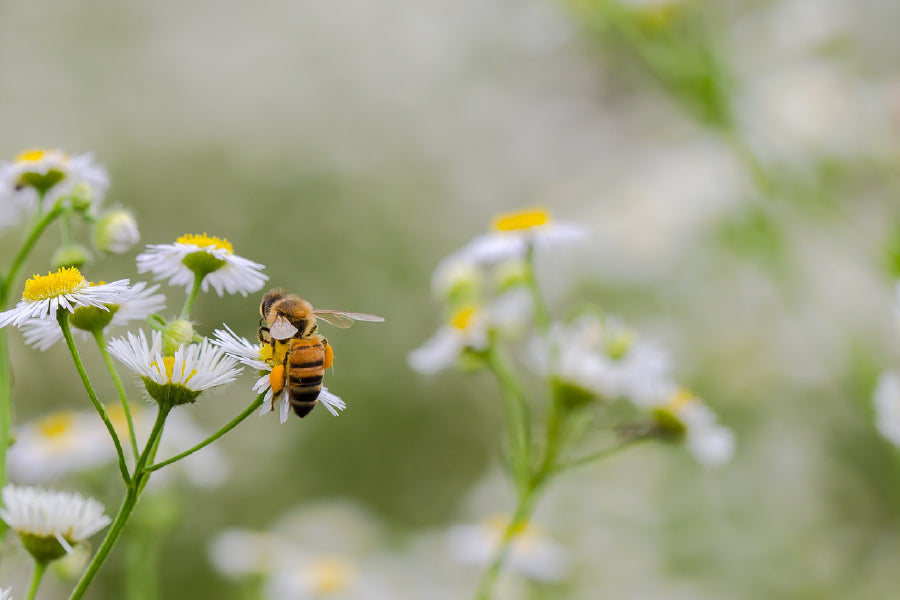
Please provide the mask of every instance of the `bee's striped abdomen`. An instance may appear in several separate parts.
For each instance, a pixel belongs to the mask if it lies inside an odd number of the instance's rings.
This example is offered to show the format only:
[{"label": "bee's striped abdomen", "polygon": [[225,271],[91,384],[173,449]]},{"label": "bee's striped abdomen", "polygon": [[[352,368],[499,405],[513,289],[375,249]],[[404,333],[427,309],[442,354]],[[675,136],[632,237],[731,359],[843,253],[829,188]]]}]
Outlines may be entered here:
[{"label": "bee's striped abdomen", "polygon": [[320,336],[311,339],[299,338],[291,339],[291,346],[287,356],[286,385],[291,405],[297,415],[303,417],[313,409],[321,389],[324,373],[325,349]]}]

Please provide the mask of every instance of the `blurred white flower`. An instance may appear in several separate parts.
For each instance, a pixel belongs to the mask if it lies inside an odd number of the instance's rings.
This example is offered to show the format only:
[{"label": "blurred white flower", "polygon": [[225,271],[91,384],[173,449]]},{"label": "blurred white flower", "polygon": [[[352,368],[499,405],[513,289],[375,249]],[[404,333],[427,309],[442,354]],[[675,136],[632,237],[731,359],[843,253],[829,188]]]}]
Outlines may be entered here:
[{"label": "blurred white flower", "polygon": [[112,462],[117,455],[108,433],[96,413],[92,411],[59,411],[17,428],[15,442],[8,453],[8,465],[13,479],[28,483],[46,482],[71,473],[89,469]]},{"label": "blurred white flower", "polygon": [[735,443],[733,432],[718,423],[715,414],[697,398],[689,392],[672,384],[657,385],[655,391],[644,396],[641,400],[645,403],[641,406],[652,414],[664,431],[683,438],[689,451],[700,464],[710,468],[717,467],[729,461],[733,455]]},{"label": "blurred white flower", "polygon": [[[570,569],[570,560],[566,550],[547,536],[543,531],[530,523],[526,523],[515,531],[511,540],[506,563],[511,570],[523,576],[537,581],[554,582],[562,580]],[[447,538],[451,552],[456,559],[464,562],[482,566],[489,564],[494,557],[501,543],[509,522],[507,517],[494,515],[477,524],[455,526],[449,530]]]},{"label": "blurred white flower", "polygon": [[226,240],[204,234],[186,234],[171,244],[147,245],[147,250],[136,257],[138,273],[152,272],[157,280],[167,280],[171,286],[184,286],[189,293],[194,283],[196,273],[204,275],[201,288],[205,293],[211,286],[218,295],[239,293],[246,297],[248,293],[260,290],[268,277],[261,272],[264,266],[234,254],[232,245]]},{"label": "blurred white flower", "polygon": [[[40,488],[7,484],[2,491],[3,506],[0,510],[0,518],[21,536],[26,548],[39,560],[54,560],[71,550],[71,546],[79,543],[109,524],[111,520],[105,515],[103,505],[91,498],[86,498],[76,493],[59,492]],[[54,539],[59,545],[47,544]]]},{"label": "blurred white flower", "polygon": [[636,333],[617,318],[611,317],[601,318],[592,314],[583,314],[568,324],[554,323],[551,327],[546,339],[536,341],[533,346],[537,366],[543,374],[551,374],[563,381],[593,393],[605,399],[627,398],[637,403],[647,388],[664,381],[668,381],[671,365],[670,357],[658,343],[638,338]]},{"label": "blurred white flower", "polygon": [[35,207],[38,194],[44,194],[43,210],[47,210],[60,198],[76,191],[82,199],[86,198],[92,203],[92,211],[101,202],[109,185],[109,178],[104,168],[96,163],[92,154],[83,154],[71,156],[60,150],[34,149],[20,153],[14,161],[0,161],[0,204],[8,201],[25,206]]},{"label": "blurred white flower", "polygon": [[106,284],[93,285],[84,278],[78,269],[71,267],[58,270],[45,276],[35,275],[25,283],[23,298],[14,308],[0,313],[0,328],[9,325],[21,326],[32,319],[40,319],[55,322],[57,310],[61,309],[72,312],[79,307],[94,306],[106,311],[106,305],[119,303],[128,289],[128,279],[120,280]]},{"label": "blurred white flower", "polygon": [[[229,473],[229,466],[224,453],[217,444],[211,444],[172,465],[154,472],[149,487],[163,487],[174,483],[171,475],[176,473],[182,475],[184,480],[199,488],[212,488],[220,485],[226,480]],[[173,411],[167,418],[157,453],[158,460],[163,460],[168,457],[176,455],[194,446],[208,437],[209,433],[197,425],[186,411]],[[153,424],[152,419],[145,411],[139,411],[134,416],[139,442],[146,440],[149,436]]]},{"label": "blurred white flower", "polygon": [[410,367],[421,373],[432,374],[453,365],[466,348],[478,351],[486,349],[489,343],[488,329],[489,320],[483,311],[473,306],[466,306],[456,311],[449,323],[441,328],[421,346],[410,353],[408,359]]},{"label": "blurred white flower", "polygon": [[[283,389],[276,398],[272,388],[271,373],[274,367],[282,363],[273,355],[271,346],[259,343],[252,343],[245,338],[239,337],[225,324],[225,330],[215,330],[212,343],[220,347],[225,353],[243,364],[259,370],[261,374],[252,387],[252,391],[257,394],[265,393],[263,404],[259,414],[263,415],[275,410],[275,402],[281,398],[279,413],[281,424],[287,422],[291,411],[291,407],[288,395]],[[338,416],[339,412],[346,409],[346,403],[339,397],[329,391],[327,387],[322,386],[317,401],[323,405],[333,416]]]},{"label": "blurred white flower", "polygon": [[873,399],[875,410],[875,424],[880,434],[896,446],[900,446],[900,373],[893,371],[887,371],[880,376],[873,395]]},{"label": "blurred white flower", "polygon": [[13,600],[12,595],[12,588],[8,588],[4,589],[0,589],[0,600]]},{"label": "blurred white flower", "polygon": [[266,584],[267,596],[272,600],[310,600],[322,598],[347,599],[357,599],[364,600],[387,597],[377,592],[362,579],[358,566],[351,560],[343,556],[307,555],[296,553],[291,565],[287,565],[273,573]]},{"label": "blurred white flower", "polygon": [[254,575],[265,575],[270,573],[290,550],[289,543],[272,534],[243,529],[232,528],[224,530],[215,536],[209,546],[209,558],[214,568],[220,573],[232,579],[239,579]]},{"label": "blurred white flower", "polygon": [[[144,282],[139,282],[123,290],[116,302],[105,303],[103,310],[104,314],[100,314],[95,306],[75,308],[70,319],[73,331],[81,335],[84,340],[90,337],[90,331],[96,324],[98,318],[107,318],[109,325],[124,326],[133,321],[144,321],[148,315],[159,312],[165,307],[165,297],[161,294],[156,293],[160,286],[156,284],[149,286]],[[25,321],[21,326],[25,343],[41,351],[48,349],[63,337],[58,323],[54,320],[35,318]]]},{"label": "blurred white flower", "polygon": [[553,221],[548,211],[542,207],[520,211],[498,215],[495,219],[490,233],[478,236],[450,257],[449,264],[456,262],[461,265],[470,262],[476,264],[494,264],[505,260],[520,259],[525,257],[530,247],[540,251],[549,247],[570,245],[588,240],[588,228],[574,223],[558,223]]}]

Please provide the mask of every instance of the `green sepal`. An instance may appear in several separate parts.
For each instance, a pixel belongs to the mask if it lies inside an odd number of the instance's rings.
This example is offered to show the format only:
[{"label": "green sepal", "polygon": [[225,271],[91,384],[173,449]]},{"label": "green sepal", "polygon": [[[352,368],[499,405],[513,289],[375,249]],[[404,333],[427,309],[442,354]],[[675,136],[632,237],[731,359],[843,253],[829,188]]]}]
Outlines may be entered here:
[{"label": "green sepal", "polygon": [[[19,534],[23,544],[26,549],[34,558],[37,562],[47,563],[61,558],[67,554],[66,550],[54,536],[39,536],[32,534],[21,532]],[[71,544],[69,540],[65,540]]]},{"label": "green sepal", "polygon": [[191,403],[195,402],[201,391],[194,391],[180,384],[167,383],[161,384],[155,382],[151,379],[142,377],[146,389],[148,393],[160,406],[163,410],[170,410],[175,406]]},{"label": "green sepal", "polygon": [[115,314],[120,308],[116,305],[106,305],[108,310],[104,310],[98,307],[92,306],[85,306],[76,308],[74,312],[69,316],[69,321],[72,326],[85,331],[92,332],[101,330],[108,326]]},{"label": "green sepal", "polygon": [[65,178],[65,173],[56,169],[51,169],[45,174],[34,172],[27,172],[22,174],[18,181],[18,185],[25,186],[33,187],[42,197],[53,187]]},{"label": "green sepal", "polygon": [[221,268],[226,265],[226,261],[218,258],[207,252],[203,251],[200,251],[189,254],[182,259],[182,263],[189,269],[199,277],[203,277]]}]

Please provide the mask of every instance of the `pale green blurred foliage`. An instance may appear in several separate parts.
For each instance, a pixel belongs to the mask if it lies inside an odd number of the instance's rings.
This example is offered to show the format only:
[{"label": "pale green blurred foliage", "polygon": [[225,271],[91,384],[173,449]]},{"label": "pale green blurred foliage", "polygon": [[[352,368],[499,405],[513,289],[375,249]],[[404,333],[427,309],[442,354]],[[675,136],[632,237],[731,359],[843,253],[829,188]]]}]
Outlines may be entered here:
[{"label": "pale green blurred foliage", "polygon": [[[573,582],[534,597],[619,598],[894,598],[896,591],[895,557],[900,548],[900,474],[896,449],[878,437],[871,419],[870,396],[877,372],[900,361],[892,296],[897,254],[888,253],[897,225],[897,147],[900,83],[896,70],[898,5],[888,1],[791,0],[696,2],[683,8],[690,56],[714,57],[723,70],[712,95],[698,94],[693,66],[684,77],[651,75],[666,60],[653,31],[611,26],[578,3],[526,0],[302,2],[0,3],[0,156],[36,145],[94,152],[113,181],[106,201],[133,209],[144,243],[167,243],[189,231],[227,237],[239,254],[264,264],[271,283],[307,297],[317,307],[380,313],[388,324],[328,332],[337,360],[325,383],[349,405],[338,419],[319,408],[305,420],[250,419],[222,441],[233,476],[217,490],[184,489],[160,561],[162,598],[238,598],[238,588],[211,572],[206,543],[222,527],[265,528],[304,501],[349,497],[373,510],[396,536],[436,529],[509,506],[508,498],[464,508],[473,486],[496,464],[501,427],[498,393],[489,377],[443,374],[427,380],[409,371],[405,354],[428,336],[439,319],[428,294],[431,269],[445,255],[485,228],[493,212],[523,205],[547,204],[558,217],[590,224],[597,237],[584,255],[538,264],[552,308],[588,301],[620,314],[672,349],[678,370],[738,435],[736,460],[717,472],[704,472],[681,450],[649,446],[571,474],[537,512],[556,539],[571,546],[577,569]],[[87,407],[64,347],[34,352],[10,334],[19,422],[61,407]],[[204,334],[225,322],[246,338],[256,333],[258,298],[201,296],[192,312]],[[210,431],[253,400],[250,375],[186,409]],[[90,280],[134,277],[134,250],[84,268]],[[119,597],[125,553],[114,553],[88,597]],[[118,493],[99,477],[79,484],[113,508]],[[54,247],[51,232],[26,269],[45,273]],[[26,574],[10,559],[0,571],[0,581],[22,588]],[[84,347],[90,373],[103,372],[97,352]],[[112,385],[99,375],[94,381],[105,398],[116,397]],[[17,246],[9,231],[0,241],[4,256]],[[174,316],[184,297],[172,293],[167,316]],[[45,598],[68,586],[46,585]]]}]

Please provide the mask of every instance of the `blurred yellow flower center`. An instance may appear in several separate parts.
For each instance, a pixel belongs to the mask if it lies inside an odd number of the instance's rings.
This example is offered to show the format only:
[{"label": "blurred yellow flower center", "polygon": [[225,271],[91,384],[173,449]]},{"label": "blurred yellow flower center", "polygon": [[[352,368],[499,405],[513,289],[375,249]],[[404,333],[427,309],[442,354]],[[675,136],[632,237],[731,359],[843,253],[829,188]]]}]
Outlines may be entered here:
[{"label": "blurred yellow flower center", "polygon": [[330,557],[317,560],[309,567],[313,587],[318,594],[340,593],[348,590],[356,577],[356,569],[348,561],[338,558]]},{"label": "blurred yellow flower center", "polygon": [[[518,544],[533,545],[539,541],[541,536],[539,529],[531,525],[530,521],[526,521],[516,525],[513,529],[510,537],[516,540]],[[507,516],[499,514],[493,514],[484,519],[484,523],[489,531],[500,539],[505,535],[510,522]]]},{"label": "blurred yellow flower center", "polygon": [[224,250],[233,254],[233,246],[227,240],[209,235],[205,234],[186,234],[178,238],[176,242],[180,244],[189,244],[201,247],[211,247]]},{"label": "blurred yellow flower center", "polygon": [[[175,362],[175,357],[163,357],[163,362],[165,369],[165,377],[167,381],[172,382]],[[198,372],[194,370],[180,383],[186,383]],[[153,366],[159,373],[159,367],[158,363],[154,363]],[[182,370],[183,368],[183,362],[182,364]]]},{"label": "blurred yellow flower center", "polygon": [[23,298],[28,301],[40,301],[76,291],[88,284],[76,267],[65,267],[54,273],[49,273],[45,276],[35,275],[25,283]]},{"label": "blurred yellow flower center", "polygon": [[464,307],[452,315],[450,322],[451,326],[462,331],[468,329],[471,325],[477,312],[474,307]]},{"label": "blurred yellow flower center", "polygon": [[663,408],[673,414],[677,414],[681,409],[694,400],[695,396],[690,392],[680,387],[669,399]]},{"label": "blurred yellow flower center", "polygon": [[16,157],[16,162],[35,162],[40,160],[46,155],[47,151],[39,149],[30,149],[20,153]]},{"label": "blurred yellow flower center", "polygon": [[[128,421],[124,409],[120,406],[112,406],[107,409],[107,413],[115,431],[120,435],[128,435]],[[135,421],[140,410],[136,408],[132,409],[133,417]]]},{"label": "blurred yellow flower center", "polygon": [[514,231],[532,228],[544,225],[550,222],[550,216],[548,210],[541,208],[536,208],[523,211],[502,214],[496,217],[493,224],[493,228],[498,231]]},{"label": "blurred yellow flower center", "polygon": [[68,411],[64,411],[51,414],[36,423],[36,427],[42,436],[49,438],[57,438],[63,436],[70,430],[75,419],[75,413]]}]

